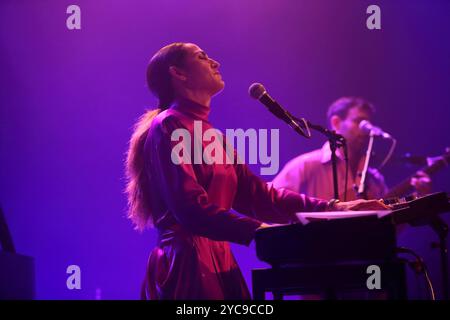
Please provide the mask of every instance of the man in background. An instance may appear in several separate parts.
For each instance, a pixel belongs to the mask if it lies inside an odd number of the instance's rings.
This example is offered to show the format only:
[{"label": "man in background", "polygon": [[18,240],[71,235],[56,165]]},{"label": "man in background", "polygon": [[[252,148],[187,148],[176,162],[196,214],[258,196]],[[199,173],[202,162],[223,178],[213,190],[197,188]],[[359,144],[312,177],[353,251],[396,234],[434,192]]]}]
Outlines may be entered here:
[{"label": "man in background", "polygon": [[[356,97],[342,97],[334,102],[328,109],[327,118],[329,127],[345,138],[348,146],[348,179],[347,190],[345,185],[346,167],[342,148],[337,148],[337,167],[339,199],[345,201],[356,199],[357,193],[354,186],[359,186],[368,142],[368,134],[360,128],[360,122],[364,120],[371,121],[375,113],[375,108],[371,103],[362,98]],[[314,197],[325,199],[334,198],[334,192],[330,146],[327,141],[321,148],[299,156],[289,161],[272,182],[275,188],[285,188]],[[368,199],[378,199],[383,197],[388,191],[384,178],[379,171],[374,168],[369,167],[366,179],[366,195]],[[420,194],[428,194],[431,190],[431,182],[429,176],[420,172],[417,177],[411,178],[411,183]]]}]

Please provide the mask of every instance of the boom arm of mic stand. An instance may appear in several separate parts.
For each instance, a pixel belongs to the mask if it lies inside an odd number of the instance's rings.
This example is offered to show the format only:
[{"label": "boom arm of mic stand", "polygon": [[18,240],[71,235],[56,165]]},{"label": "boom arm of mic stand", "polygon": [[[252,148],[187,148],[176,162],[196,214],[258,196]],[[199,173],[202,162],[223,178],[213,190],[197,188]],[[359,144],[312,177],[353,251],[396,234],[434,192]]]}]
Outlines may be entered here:
[{"label": "boom arm of mic stand", "polygon": [[[337,162],[336,149],[340,147],[346,147],[346,142],[345,138],[341,135],[335,132],[321,126],[313,124],[307,120],[303,119],[299,119],[295,117],[292,117],[298,122],[303,122],[306,126],[319,132],[326,136],[328,140],[330,145],[332,166],[333,177],[334,197],[335,199],[339,199],[338,183],[337,170]],[[347,180],[347,169],[346,171],[346,182]],[[344,189],[345,193],[346,195],[346,191]],[[347,186],[344,188],[347,189]],[[347,152],[344,153],[347,154]]]},{"label": "boom arm of mic stand", "polygon": [[296,117],[292,117],[298,122],[303,122],[307,125],[306,126],[314,130],[321,133],[325,136],[326,136],[328,140],[332,140],[336,141],[338,147],[340,147],[345,144],[345,139],[342,135],[338,134],[334,131],[332,131],[320,125],[313,124],[307,120],[303,119],[300,119]]}]

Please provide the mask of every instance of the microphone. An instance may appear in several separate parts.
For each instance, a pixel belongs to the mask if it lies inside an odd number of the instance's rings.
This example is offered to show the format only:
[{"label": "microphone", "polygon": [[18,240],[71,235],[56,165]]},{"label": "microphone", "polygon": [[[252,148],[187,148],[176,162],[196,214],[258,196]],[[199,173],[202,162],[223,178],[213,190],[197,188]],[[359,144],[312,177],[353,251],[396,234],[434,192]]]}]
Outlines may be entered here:
[{"label": "microphone", "polygon": [[305,135],[304,131],[292,115],[270,96],[263,85],[259,83],[253,83],[249,88],[248,92],[251,97],[259,101],[268,108],[269,111],[277,117],[285,122],[300,134]]},{"label": "microphone", "polygon": [[375,136],[380,136],[386,139],[392,139],[392,136],[389,134],[385,132],[379,127],[375,126],[372,124],[367,120],[362,120],[359,125],[359,128],[363,131],[367,133],[371,134]]}]

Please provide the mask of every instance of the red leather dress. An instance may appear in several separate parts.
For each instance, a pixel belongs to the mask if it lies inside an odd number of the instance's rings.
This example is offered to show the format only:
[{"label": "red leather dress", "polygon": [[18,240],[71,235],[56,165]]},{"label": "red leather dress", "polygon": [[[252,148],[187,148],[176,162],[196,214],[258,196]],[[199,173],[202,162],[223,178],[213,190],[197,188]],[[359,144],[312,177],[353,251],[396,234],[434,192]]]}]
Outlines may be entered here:
[{"label": "red leather dress", "polygon": [[[327,205],[325,201],[307,197],[287,190],[273,188],[252,173],[245,164],[237,164],[235,151],[233,164],[211,164],[175,164],[172,160],[172,149],[180,142],[171,140],[172,130],[185,128],[194,139],[194,121],[201,121],[202,133],[213,127],[208,121],[209,108],[187,100],[160,113],[152,122],[145,145],[145,169],[150,182],[148,190],[151,200],[153,221],[159,235],[157,245],[150,254],[142,295],[143,299],[251,299],[249,291],[229,246],[229,242],[247,245],[252,241],[255,231],[260,225],[262,221],[271,223],[287,223],[296,220],[295,211],[324,211]],[[191,139],[191,158],[194,163],[194,144]],[[203,150],[210,142],[198,142],[203,144]]]}]

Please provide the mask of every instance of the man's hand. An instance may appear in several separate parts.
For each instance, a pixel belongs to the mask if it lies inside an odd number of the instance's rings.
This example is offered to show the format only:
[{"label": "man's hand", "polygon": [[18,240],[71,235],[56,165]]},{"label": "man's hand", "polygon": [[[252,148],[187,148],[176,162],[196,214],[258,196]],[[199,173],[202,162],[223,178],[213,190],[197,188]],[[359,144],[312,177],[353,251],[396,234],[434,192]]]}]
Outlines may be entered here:
[{"label": "man's hand", "polygon": [[431,179],[429,175],[422,171],[418,171],[415,176],[411,179],[410,183],[416,190],[419,196],[422,196],[428,194],[432,192],[432,188]]}]

